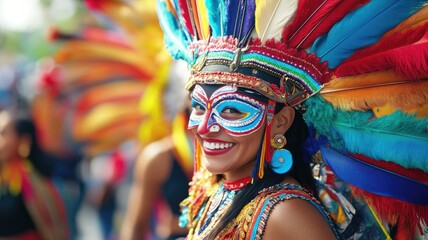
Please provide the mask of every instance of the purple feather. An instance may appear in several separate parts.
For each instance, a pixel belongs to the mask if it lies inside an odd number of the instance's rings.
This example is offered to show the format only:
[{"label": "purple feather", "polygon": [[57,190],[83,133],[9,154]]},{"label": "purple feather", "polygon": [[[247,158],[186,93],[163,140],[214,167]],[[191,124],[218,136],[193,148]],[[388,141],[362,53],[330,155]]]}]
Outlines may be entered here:
[{"label": "purple feather", "polygon": [[240,40],[244,38],[246,36],[252,33],[249,33],[253,30],[255,22],[255,0],[244,0],[244,1],[246,4],[245,14],[243,20],[244,18],[244,22],[242,23],[242,27],[243,31],[240,36]]},{"label": "purple feather", "polygon": [[[245,40],[249,40],[248,39],[247,35],[249,36],[251,31],[253,30],[255,18],[255,0],[229,0],[227,8],[227,24],[228,24],[227,28],[226,35],[235,37],[240,41],[246,37],[247,37]],[[244,45],[247,42],[243,42]]]}]

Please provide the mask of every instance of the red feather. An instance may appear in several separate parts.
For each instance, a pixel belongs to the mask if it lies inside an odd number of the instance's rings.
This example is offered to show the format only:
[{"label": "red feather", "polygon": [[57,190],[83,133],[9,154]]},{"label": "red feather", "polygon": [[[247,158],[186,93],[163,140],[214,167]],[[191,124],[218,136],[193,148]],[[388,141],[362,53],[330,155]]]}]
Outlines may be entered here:
[{"label": "red feather", "polygon": [[358,51],[352,56],[337,68],[334,74],[338,77],[348,76],[353,75],[383,70],[392,69],[400,75],[416,80],[428,76],[428,23],[420,27],[410,29],[404,32],[399,32],[390,36],[383,38],[376,44],[368,48]]},{"label": "red feather", "polygon": [[396,225],[399,230],[394,239],[401,239],[399,237],[404,235],[408,238],[403,239],[413,239],[416,230],[422,231],[421,228],[421,222],[428,222],[428,205],[418,205],[409,203],[395,199],[374,194],[355,187],[351,187],[354,194],[365,199],[367,203],[371,206],[381,219],[393,225]]},{"label": "red feather", "polygon": [[327,1],[329,0],[302,0],[298,2],[298,5],[295,16],[291,23],[285,28],[282,34],[282,38],[284,41],[282,42],[288,42],[292,35],[294,34],[301,28],[314,12],[316,12],[319,7],[323,2]]},{"label": "red feather", "polygon": [[194,21],[193,16],[190,15],[188,0],[179,0],[178,3],[179,8],[181,13],[181,15],[184,20],[184,24],[191,36],[195,36]]},{"label": "red feather", "polygon": [[[400,239],[398,235],[404,235],[413,239],[413,238],[409,236],[414,236],[416,227],[420,227],[420,221],[422,220],[428,223],[428,205],[418,205],[395,199],[388,197],[377,195],[352,186],[352,190],[354,194],[365,199],[369,205],[373,208],[380,218],[387,222],[397,226],[400,231],[398,231],[394,239]],[[375,160],[360,154],[356,154],[355,157],[363,161],[376,166],[420,182],[428,183],[428,174],[420,169],[408,169],[394,163],[381,160]]]},{"label": "red feather", "polygon": [[292,24],[283,32],[283,39],[289,42],[290,47],[301,48],[307,48],[320,36],[328,31],[333,25],[344,17],[348,13],[366,3],[368,0],[349,0],[345,1],[337,0],[326,0],[322,1],[319,0],[315,1],[300,1],[299,4],[296,17]]}]

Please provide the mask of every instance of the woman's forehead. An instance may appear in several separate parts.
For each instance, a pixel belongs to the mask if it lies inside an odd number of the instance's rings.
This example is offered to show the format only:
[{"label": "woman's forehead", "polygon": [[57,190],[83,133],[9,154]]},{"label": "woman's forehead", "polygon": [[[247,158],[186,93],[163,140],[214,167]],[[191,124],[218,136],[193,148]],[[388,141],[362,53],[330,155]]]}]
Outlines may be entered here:
[{"label": "woman's forehead", "polygon": [[[245,88],[238,87],[235,93],[238,94],[247,96],[253,98],[262,102],[267,103],[268,99],[259,93],[249,89]],[[210,99],[215,92],[221,88],[226,86],[227,85],[211,84],[199,84],[195,86],[199,86],[204,92],[207,98]],[[193,87],[192,94],[195,89]]]}]

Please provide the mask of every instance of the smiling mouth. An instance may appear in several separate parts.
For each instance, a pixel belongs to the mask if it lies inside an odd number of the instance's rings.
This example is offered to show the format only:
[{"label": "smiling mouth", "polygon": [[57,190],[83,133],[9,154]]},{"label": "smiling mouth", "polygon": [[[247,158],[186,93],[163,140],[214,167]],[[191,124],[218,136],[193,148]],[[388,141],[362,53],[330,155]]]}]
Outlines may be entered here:
[{"label": "smiling mouth", "polygon": [[203,142],[203,146],[205,149],[212,150],[219,150],[228,149],[232,147],[233,147],[234,144],[232,143],[228,143],[210,142],[205,141]]}]

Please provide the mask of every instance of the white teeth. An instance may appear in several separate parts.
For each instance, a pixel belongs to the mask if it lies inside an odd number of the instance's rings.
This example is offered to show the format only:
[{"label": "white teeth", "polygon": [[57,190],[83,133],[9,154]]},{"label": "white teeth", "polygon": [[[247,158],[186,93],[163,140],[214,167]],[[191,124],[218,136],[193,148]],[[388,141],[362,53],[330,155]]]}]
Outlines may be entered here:
[{"label": "white teeth", "polygon": [[230,148],[234,145],[231,143],[213,143],[205,142],[204,140],[203,145],[203,147],[211,150],[220,149],[225,149]]}]

